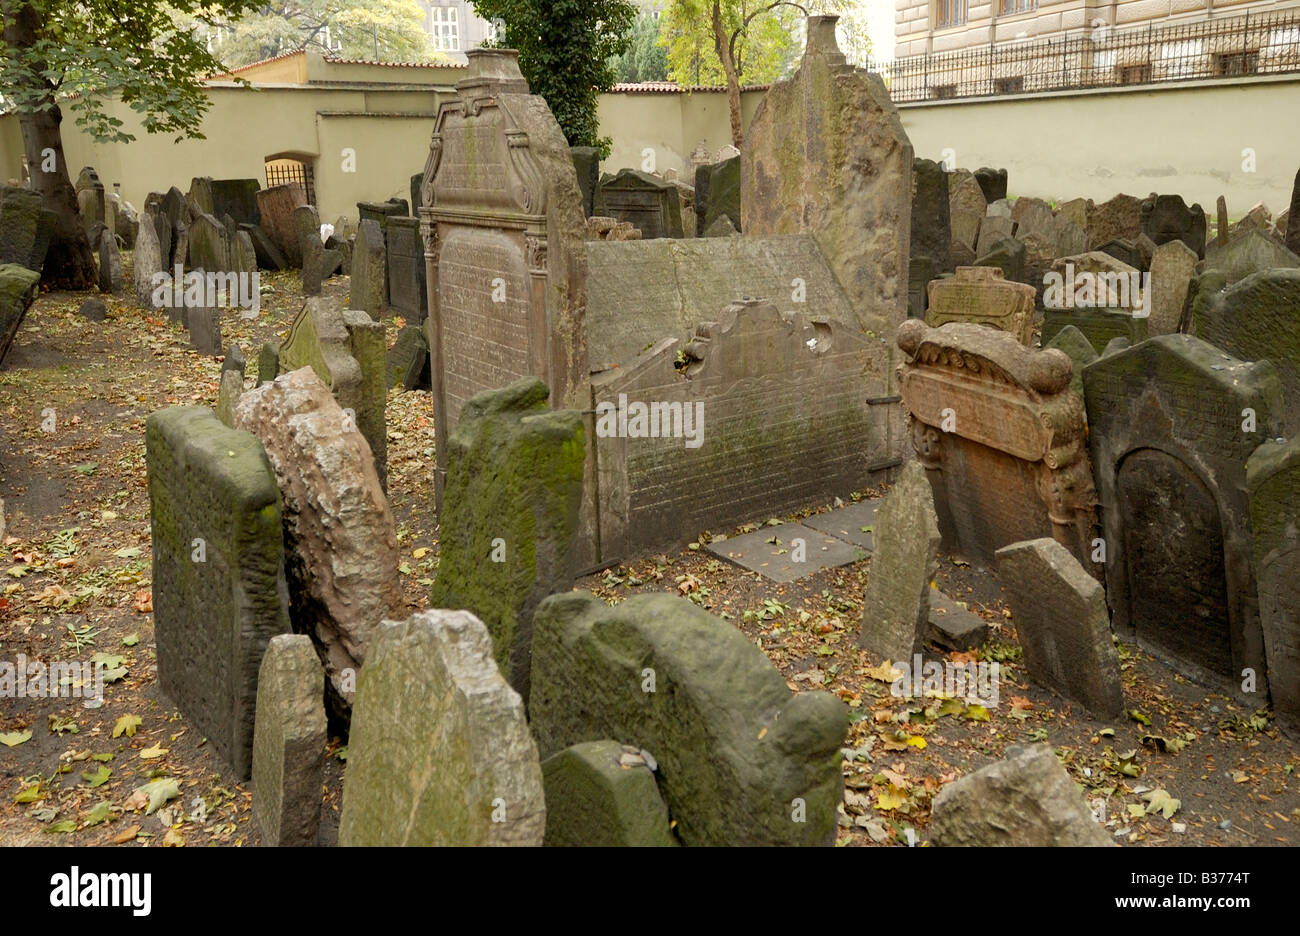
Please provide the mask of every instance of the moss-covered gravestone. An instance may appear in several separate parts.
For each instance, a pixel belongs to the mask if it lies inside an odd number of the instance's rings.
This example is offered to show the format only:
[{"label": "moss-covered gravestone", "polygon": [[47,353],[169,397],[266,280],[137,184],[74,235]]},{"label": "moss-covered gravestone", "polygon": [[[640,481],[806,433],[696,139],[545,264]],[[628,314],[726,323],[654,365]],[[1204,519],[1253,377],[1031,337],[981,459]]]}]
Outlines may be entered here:
[{"label": "moss-covered gravestone", "polygon": [[491,633],[497,662],[510,684],[528,700],[533,614],[540,601],[551,594],[573,588],[573,541],[577,526],[586,453],[581,415],[576,410],[550,411],[547,407],[548,388],[538,378],[523,378],[503,390],[480,392],[467,402],[448,443],[448,471],[440,523],[441,536],[438,575],[431,594],[434,607],[468,609],[480,618]]},{"label": "moss-covered gravestone", "polygon": [[1048,342],[1043,345],[1043,349],[1054,348],[1061,351],[1071,358],[1073,370],[1069,388],[1083,398],[1082,369],[1099,357],[1098,353],[1086,336],[1073,325],[1068,325],[1063,328]]},{"label": "moss-covered gravestone", "polygon": [[146,425],[147,466],[153,551],[153,593],[158,675],[161,688],[231,764],[239,780],[250,776],[258,673],[265,647],[273,636],[289,631],[279,492],[263,446],[253,435],[224,426],[210,408],[174,407],[152,413]]},{"label": "moss-covered gravestone", "polygon": [[359,676],[352,721],[338,842],[342,846],[444,845],[541,845],[546,822],[541,767],[520,696],[506,684],[492,659],[491,639],[482,623],[465,611],[424,611],[403,622],[385,621],[374,631],[366,663]]},{"label": "moss-covered gravestone", "polygon": [[1254,555],[1257,568],[1260,621],[1264,639],[1273,707],[1279,722],[1290,736],[1300,735],[1300,435],[1285,443],[1266,442],[1256,449],[1247,463]]},{"label": "moss-covered gravestone", "polygon": [[636,596],[614,607],[589,594],[573,592],[544,600],[534,619],[530,723],[545,758],[581,742],[614,739],[649,752],[657,763],[658,783],[681,841],[688,845],[830,845],[842,792],[840,750],[848,725],[845,705],[825,692],[792,693],[775,667],[738,629],[681,598],[664,594]]},{"label": "moss-covered gravestone", "polygon": [[615,741],[606,740],[580,743],[551,756],[542,765],[547,811],[545,846],[618,847],[672,846],[678,844],[670,831],[667,807],[659,793],[652,767],[636,748]]},{"label": "moss-covered gravestone", "polygon": [[40,273],[12,263],[0,264],[0,363],[4,360],[30,305],[34,302],[40,278]]}]

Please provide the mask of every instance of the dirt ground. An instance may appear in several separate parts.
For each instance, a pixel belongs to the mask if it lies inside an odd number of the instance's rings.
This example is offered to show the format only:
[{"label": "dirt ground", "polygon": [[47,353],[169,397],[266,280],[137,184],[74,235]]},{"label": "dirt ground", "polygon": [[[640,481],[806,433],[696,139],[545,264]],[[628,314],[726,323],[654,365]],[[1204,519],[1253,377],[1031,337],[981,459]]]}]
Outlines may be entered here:
[{"label": "dirt ground", "polygon": [[[158,690],[150,583],[151,556],[144,440],[145,418],[163,405],[215,404],[221,363],[190,351],[183,330],[123,297],[108,297],[108,320],[97,324],[75,314],[85,295],[43,294],[28,315],[0,374],[0,490],[7,525],[0,551],[0,661],[104,659],[112,670],[102,707],[87,708],[81,699],[0,699],[0,844],[259,845],[248,784],[235,784],[214,750]],[[711,532],[699,530],[693,547],[587,576],[577,584],[613,602],[646,589],[679,593],[727,619],[759,645],[796,691],[828,689],[849,704],[852,721],[843,767],[846,789],[837,845],[925,843],[931,800],[942,785],[999,757],[1012,743],[1050,742],[1122,845],[1300,845],[1300,747],[1283,737],[1269,717],[1186,679],[1132,645],[1119,646],[1127,717],[1101,723],[1026,679],[1012,621],[994,573],[945,558],[936,585],[992,623],[992,637],[977,659],[1001,663],[1000,705],[982,708],[951,699],[905,700],[889,695],[890,671],[856,647],[861,600],[870,559],[781,586],[704,553]],[[424,607],[437,566],[437,533],[432,480],[433,412],[428,393],[392,391],[388,400],[389,489],[403,555],[402,580],[408,608]],[[261,343],[283,336],[302,302],[296,274],[263,274],[262,316],[252,322],[227,316],[224,337],[244,347],[252,386]],[[321,835],[322,844],[335,843],[346,746],[330,740]],[[347,296],[347,278],[328,280],[325,295]],[[401,325],[388,322],[390,345]],[[843,499],[881,494],[844,492]]]}]

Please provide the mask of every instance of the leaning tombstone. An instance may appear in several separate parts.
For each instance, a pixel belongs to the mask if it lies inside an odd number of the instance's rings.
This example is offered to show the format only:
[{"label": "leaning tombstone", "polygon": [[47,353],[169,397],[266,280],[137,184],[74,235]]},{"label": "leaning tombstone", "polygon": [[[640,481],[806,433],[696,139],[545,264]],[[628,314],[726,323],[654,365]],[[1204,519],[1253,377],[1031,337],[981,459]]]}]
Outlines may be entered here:
[{"label": "leaning tombstone", "polygon": [[[257,207],[261,220],[260,226],[267,237],[285,259],[285,267],[301,267],[302,258],[294,215],[297,208],[306,204],[306,198],[300,186],[294,182],[260,190],[256,194]],[[254,243],[257,247],[258,240],[255,235]]]},{"label": "leaning tombstone", "polygon": [[386,308],[387,292],[387,266],[383,233],[376,222],[366,218],[360,224],[353,249],[349,304],[351,308],[366,312],[374,321],[381,321]]},{"label": "leaning tombstone", "polygon": [[124,284],[122,264],[115,234],[107,229],[102,233],[98,249],[99,261],[99,270],[98,283],[100,291],[104,293],[116,294],[122,291]]},{"label": "leaning tombstone", "polygon": [[295,209],[294,220],[301,259],[301,282],[304,295],[310,297],[319,295],[324,274],[324,248],[320,233],[320,223],[318,214],[314,206],[304,205]]}]

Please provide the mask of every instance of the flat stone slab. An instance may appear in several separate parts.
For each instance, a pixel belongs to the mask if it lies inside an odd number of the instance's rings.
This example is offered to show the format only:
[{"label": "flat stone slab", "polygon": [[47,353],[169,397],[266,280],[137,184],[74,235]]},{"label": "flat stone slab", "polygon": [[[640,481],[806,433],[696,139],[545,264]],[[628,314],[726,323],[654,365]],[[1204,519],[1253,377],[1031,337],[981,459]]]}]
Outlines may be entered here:
[{"label": "flat stone slab", "polygon": [[932,588],[930,594],[930,610],[924,634],[926,639],[946,649],[961,652],[976,649],[984,643],[987,635],[987,626],[984,620],[939,590]]},{"label": "flat stone slab", "polygon": [[876,498],[842,506],[826,513],[814,515],[802,521],[803,525],[858,546],[870,553],[874,550],[874,526],[876,512],[881,502],[880,498]]},{"label": "flat stone slab", "polygon": [[[847,565],[869,554],[861,547],[800,523],[785,523],[777,526],[764,526],[752,532],[714,542],[705,547],[708,552],[779,583],[790,583],[824,569]],[[804,539],[804,561],[795,561],[795,543],[796,539]]]}]

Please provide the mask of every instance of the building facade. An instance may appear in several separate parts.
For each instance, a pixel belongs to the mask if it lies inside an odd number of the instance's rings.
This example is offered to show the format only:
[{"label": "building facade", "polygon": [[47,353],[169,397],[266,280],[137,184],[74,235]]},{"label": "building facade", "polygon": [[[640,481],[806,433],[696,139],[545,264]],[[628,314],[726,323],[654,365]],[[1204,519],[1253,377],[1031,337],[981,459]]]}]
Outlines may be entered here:
[{"label": "building facade", "polygon": [[434,48],[457,63],[464,64],[467,60],[465,52],[492,40],[495,35],[495,26],[477,14],[472,3],[467,0],[418,0],[424,12],[424,27],[429,34]]}]

